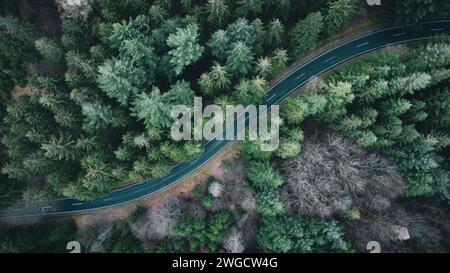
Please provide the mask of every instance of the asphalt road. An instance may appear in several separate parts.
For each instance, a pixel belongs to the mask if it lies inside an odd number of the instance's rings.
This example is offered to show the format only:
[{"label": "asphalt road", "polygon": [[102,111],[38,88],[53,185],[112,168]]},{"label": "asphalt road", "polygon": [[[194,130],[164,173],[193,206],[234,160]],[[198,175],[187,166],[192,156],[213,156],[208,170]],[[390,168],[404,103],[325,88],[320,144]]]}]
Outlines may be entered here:
[{"label": "asphalt road", "polygon": [[[366,34],[338,45],[299,67],[291,73],[283,78],[268,91],[261,104],[270,106],[279,103],[299,87],[305,84],[314,77],[354,57],[385,47],[397,44],[432,38],[438,35],[450,35],[450,20],[424,23],[420,25],[401,27],[395,27]],[[80,201],[72,199],[60,199],[48,204],[29,207],[19,205],[0,212],[0,218],[18,217],[44,215],[56,215],[87,211],[102,208],[116,206],[132,202],[156,193],[176,183],[196,171],[232,142],[225,140],[213,140],[206,144],[203,153],[189,162],[179,164],[174,167],[166,177],[146,181],[115,190],[106,196],[90,201]]]}]

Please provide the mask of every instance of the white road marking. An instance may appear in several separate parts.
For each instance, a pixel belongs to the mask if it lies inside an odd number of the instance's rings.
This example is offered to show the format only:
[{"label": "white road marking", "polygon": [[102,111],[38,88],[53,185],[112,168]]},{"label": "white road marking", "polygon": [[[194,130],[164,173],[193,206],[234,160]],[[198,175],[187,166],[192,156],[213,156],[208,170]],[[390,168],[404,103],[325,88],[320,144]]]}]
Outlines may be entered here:
[{"label": "white road marking", "polygon": [[365,42],[365,43],[360,44],[356,46],[358,48],[366,45],[370,43],[369,42]]},{"label": "white road marking", "polygon": [[323,62],[326,63],[330,61],[336,57],[331,57],[327,59]]},{"label": "white road marking", "polygon": [[72,206],[78,206],[84,204],[82,203],[76,203],[72,204]]},{"label": "white road marking", "polygon": [[395,37],[403,35],[405,35],[404,31],[403,33],[400,33],[394,34],[391,36]]},{"label": "white road marking", "polygon": [[443,28],[435,28],[431,29],[431,31],[442,31],[445,29]]},{"label": "white road marking", "polygon": [[113,199],[115,198],[112,197],[104,199],[104,201],[108,201]]},{"label": "white road marking", "polygon": [[300,79],[301,77],[305,75],[305,73],[303,73],[297,77],[296,76],[296,80]]},{"label": "white road marking", "polygon": [[267,101],[269,101],[278,94],[275,94],[271,96]]},{"label": "white road marking", "polygon": [[137,193],[141,192],[145,190],[145,188],[140,189],[133,192],[135,193]]},{"label": "white road marking", "polygon": [[53,207],[51,206],[44,206],[46,207],[42,207],[42,209],[48,209]]}]

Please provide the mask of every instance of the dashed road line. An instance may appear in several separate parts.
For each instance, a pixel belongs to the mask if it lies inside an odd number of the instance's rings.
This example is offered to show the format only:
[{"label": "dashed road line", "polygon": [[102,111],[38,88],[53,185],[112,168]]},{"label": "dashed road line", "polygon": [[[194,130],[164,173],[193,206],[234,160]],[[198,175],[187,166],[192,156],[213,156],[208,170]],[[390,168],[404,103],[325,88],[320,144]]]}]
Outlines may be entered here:
[{"label": "dashed road line", "polygon": [[324,63],[326,63],[334,59],[336,57],[332,56],[334,57],[331,57],[325,60]]},{"label": "dashed road line", "polygon": [[266,101],[269,101],[278,94],[274,94]]},{"label": "dashed road line", "polygon": [[358,48],[369,44],[369,42],[365,42],[365,43],[360,44],[356,46]]},{"label": "dashed road line", "polygon": [[299,79],[305,75],[305,73],[302,73],[302,74],[296,77],[295,79],[298,80]]}]

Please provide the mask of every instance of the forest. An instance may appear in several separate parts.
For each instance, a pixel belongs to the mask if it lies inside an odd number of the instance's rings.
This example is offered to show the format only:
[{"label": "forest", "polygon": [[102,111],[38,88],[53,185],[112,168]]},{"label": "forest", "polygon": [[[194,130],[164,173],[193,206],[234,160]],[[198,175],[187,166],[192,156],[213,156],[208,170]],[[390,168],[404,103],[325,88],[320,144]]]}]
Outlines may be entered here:
[{"label": "forest", "polygon": [[[173,105],[191,105],[195,96],[202,96],[205,104],[214,103],[218,105],[258,103],[281,74],[328,43],[334,42],[342,35],[352,35],[385,25],[404,24],[449,18],[450,4],[447,0],[398,0],[372,7],[360,0],[153,0],[118,1],[100,0],[25,0],[0,2],[0,207],[5,208],[19,202],[41,203],[65,197],[91,201],[121,186],[165,176],[175,164],[187,161],[201,153],[205,143],[201,141],[174,141],[169,134],[173,120],[170,113]],[[281,105],[280,148],[274,152],[261,152],[259,142],[243,141],[234,146],[237,154],[219,164],[220,173],[199,181],[190,191],[167,198],[151,206],[138,204],[119,219],[106,219],[98,211],[84,221],[74,219],[20,226],[0,225],[0,252],[65,252],[65,242],[76,239],[86,246],[86,252],[334,252],[366,252],[366,242],[378,240],[386,252],[450,252],[450,39],[443,36],[432,40],[391,47],[366,55],[313,80]]]}]

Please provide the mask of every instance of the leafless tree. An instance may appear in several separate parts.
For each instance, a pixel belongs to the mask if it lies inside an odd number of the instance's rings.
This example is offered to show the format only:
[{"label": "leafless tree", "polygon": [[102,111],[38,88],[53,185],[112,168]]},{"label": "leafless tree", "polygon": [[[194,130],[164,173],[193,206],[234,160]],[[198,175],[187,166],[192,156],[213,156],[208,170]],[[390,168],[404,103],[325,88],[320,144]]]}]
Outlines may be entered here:
[{"label": "leafless tree", "polygon": [[243,209],[248,212],[252,212],[255,210],[256,206],[255,199],[251,191],[246,190],[242,196],[240,204],[242,208]]},{"label": "leafless tree", "polygon": [[346,221],[347,233],[356,249],[362,252],[366,252],[366,246],[369,241],[377,241],[380,243],[382,252],[448,252],[450,244],[450,220],[443,210],[428,200],[409,200],[393,203],[389,209],[381,212],[367,212],[363,214],[361,219],[357,221]]},{"label": "leafless tree", "polygon": [[146,216],[142,220],[135,224],[131,227],[135,235],[142,240],[160,240],[166,238],[170,235],[170,230],[176,223],[182,214],[182,209],[184,205],[183,200],[177,197],[170,197],[159,204],[155,207],[148,211]]},{"label": "leafless tree", "polygon": [[217,198],[222,195],[223,189],[223,185],[220,183],[216,181],[212,183],[211,184],[208,189],[208,190],[213,197]]},{"label": "leafless tree", "polygon": [[336,213],[341,214],[348,210],[353,206],[376,210],[386,209],[390,204],[389,200],[393,199],[403,194],[404,190],[404,182],[394,164],[380,155],[363,150],[352,141],[334,133],[326,132],[319,132],[315,135],[307,137],[303,144],[303,151],[295,158],[280,163],[286,183],[283,187],[283,195],[289,208],[293,211],[303,214],[317,214],[323,216],[329,216]]},{"label": "leafless tree", "polygon": [[228,252],[231,253],[241,253],[245,250],[245,246],[244,237],[241,231],[240,231],[235,227],[233,227],[224,239],[223,244],[224,249]]},{"label": "leafless tree", "polygon": [[62,14],[62,17],[81,20],[82,21],[86,21],[89,15],[92,11],[93,10],[92,5],[93,0],[56,0],[56,4],[57,4],[59,9]]},{"label": "leafless tree", "polygon": [[199,218],[205,218],[206,216],[206,211],[202,205],[200,203],[196,202],[192,202],[187,205],[188,213],[193,216]]}]

